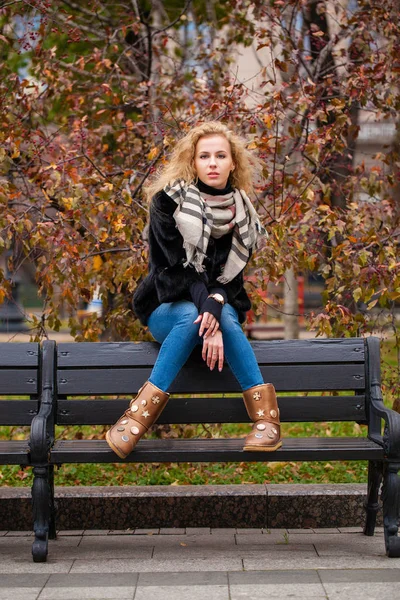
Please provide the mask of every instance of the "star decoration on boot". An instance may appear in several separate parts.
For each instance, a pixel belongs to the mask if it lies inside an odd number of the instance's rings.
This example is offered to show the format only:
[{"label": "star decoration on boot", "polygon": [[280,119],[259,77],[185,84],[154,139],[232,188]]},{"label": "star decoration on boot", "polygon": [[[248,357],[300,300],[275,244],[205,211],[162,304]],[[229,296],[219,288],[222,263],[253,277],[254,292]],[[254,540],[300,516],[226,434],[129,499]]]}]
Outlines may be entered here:
[{"label": "star decoration on boot", "polygon": [[253,399],[256,401],[260,401],[261,399],[261,393],[259,391],[255,391],[253,395]]},{"label": "star decoration on boot", "polygon": [[260,409],[261,410],[258,410],[256,414],[260,417],[266,416],[264,414],[264,410]]},{"label": "star decoration on boot", "polygon": [[149,417],[150,415],[150,413],[146,410],[142,412],[142,416],[145,418]]},{"label": "star decoration on boot", "polygon": [[152,403],[156,405],[156,404],[160,403],[160,399],[159,396],[155,395],[153,395],[151,401],[152,399]]}]

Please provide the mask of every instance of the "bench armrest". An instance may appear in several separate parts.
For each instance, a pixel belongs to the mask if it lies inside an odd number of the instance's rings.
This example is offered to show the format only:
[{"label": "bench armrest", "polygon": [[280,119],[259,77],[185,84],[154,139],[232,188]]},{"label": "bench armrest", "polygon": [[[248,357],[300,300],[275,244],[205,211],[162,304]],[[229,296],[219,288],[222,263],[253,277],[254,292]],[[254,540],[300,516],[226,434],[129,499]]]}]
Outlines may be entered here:
[{"label": "bench armrest", "polygon": [[370,435],[371,439],[383,445],[387,457],[393,459],[400,459],[400,414],[393,410],[386,407],[383,402],[380,383],[374,381],[371,386],[370,409],[372,414],[384,420],[385,422],[383,437]]},{"label": "bench armrest", "polygon": [[49,450],[54,441],[54,415],[55,403],[54,391],[55,387],[54,382],[55,373],[54,369],[55,359],[55,341],[45,341],[42,346],[41,353],[41,366],[42,370],[39,403],[39,413],[32,419],[29,444],[30,448],[30,456],[31,464],[35,466],[47,466]]}]

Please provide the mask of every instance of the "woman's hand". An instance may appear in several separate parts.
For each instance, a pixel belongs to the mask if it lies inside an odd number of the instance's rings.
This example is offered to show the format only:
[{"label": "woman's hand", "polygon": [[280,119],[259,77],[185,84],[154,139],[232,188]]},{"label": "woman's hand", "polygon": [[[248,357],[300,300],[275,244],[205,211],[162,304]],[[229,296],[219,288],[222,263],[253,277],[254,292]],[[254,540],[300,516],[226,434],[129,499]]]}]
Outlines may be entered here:
[{"label": "woman's hand", "polygon": [[210,312],[206,312],[202,315],[199,315],[193,323],[197,323],[201,322],[199,332],[199,336],[203,336],[204,332],[204,340],[210,336],[214,336],[217,331],[218,331],[219,327],[219,322]]},{"label": "woman's hand", "polygon": [[219,329],[214,335],[208,337],[204,336],[203,341],[202,357],[206,362],[211,371],[213,370],[216,364],[218,364],[218,370],[222,371],[224,359],[224,352],[222,332]]}]

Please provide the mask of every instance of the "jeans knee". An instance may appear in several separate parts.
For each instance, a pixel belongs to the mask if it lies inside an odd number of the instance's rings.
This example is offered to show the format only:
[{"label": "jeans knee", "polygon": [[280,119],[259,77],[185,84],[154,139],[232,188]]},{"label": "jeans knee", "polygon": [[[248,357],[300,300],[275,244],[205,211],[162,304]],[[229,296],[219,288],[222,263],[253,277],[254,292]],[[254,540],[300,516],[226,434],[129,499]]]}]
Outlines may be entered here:
[{"label": "jeans knee", "polygon": [[220,325],[222,332],[228,332],[233,330],[237,328],[242,331],[242,329],[238,319],[238,314],[236,310],[229,304],[225,304],[222,308]]},{"label": "jeans knee", "polygon": [[179,310],[179,316],[176,324],[184,324],[191,325],[195,321],[199,314],[197,309],[195,305],[191,302],[187,301],[182,301]]}]

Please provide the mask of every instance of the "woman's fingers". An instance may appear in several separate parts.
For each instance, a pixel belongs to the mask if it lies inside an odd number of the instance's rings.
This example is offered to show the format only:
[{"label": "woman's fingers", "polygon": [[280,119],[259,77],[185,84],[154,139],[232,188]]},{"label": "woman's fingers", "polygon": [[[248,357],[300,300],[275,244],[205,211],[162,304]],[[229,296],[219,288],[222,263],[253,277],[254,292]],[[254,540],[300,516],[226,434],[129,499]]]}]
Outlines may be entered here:
[{"label": "woman's fingers", "polygon": [[202,336],[206,328],[207,330],[208,326],[208,319],[209,313],[204,313],[202,316],[200,325],[199,334],[200,338]]},{"label": "woman's fingers", "polygon": [[207,325],[207,329],[205,332],[205,337],[207,338],[212,335],[217,331],[219,327],[219,323],[215,317],[211,315],[207,322],[208,326]]},{"label": "woman's fingers", "polygon": [[209,349],[208,358],[209,356],[208,365],[211,371],[212,370],[213,370],[218,359],[218,350],[214,348],[211,348]]},{"label": "woman's fingers", "polygon": [[221,332],[219,331],[215,337],[209,338],[204,337],[203,342],[202,357],[205,362],[212,371],[217,363],[219,371],[221,371],[223,367],[224,357],[223,341]]},{"label": "woman's fingers", "polygon": [[217,363],[219,371],[221,371],[223,367],[223,362],[224,358],[223,347],[213,347],[210,353],[210,358],[209,363],[207,363],[211,371],[212,371]]},{"label": "woman's fingers", "polygon": [[217,319],[215,319],[215,323],[213,328],[211,332],[211,334],[213,337],[218,330],[219,328],[219,323]]},{"label": "woman's fingers", "polygon": [[218,370],[221,372],[223,368],[224,358],[224,352],[223,345],[222,348],[220,350],[218,360]]},{"label": "woman's fingers", "polygon": [[[205,337],[208,337],[213,331],[215,327],[215,324],[219,322],[217,320],[211,313],[205,312],[202,317],[199,332],[199,336],[202,336],[204,332],[205,333]],[[196,319],[195,323],[198,320]]]}]

